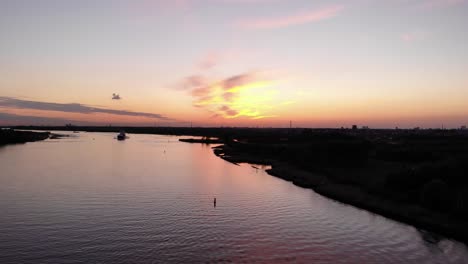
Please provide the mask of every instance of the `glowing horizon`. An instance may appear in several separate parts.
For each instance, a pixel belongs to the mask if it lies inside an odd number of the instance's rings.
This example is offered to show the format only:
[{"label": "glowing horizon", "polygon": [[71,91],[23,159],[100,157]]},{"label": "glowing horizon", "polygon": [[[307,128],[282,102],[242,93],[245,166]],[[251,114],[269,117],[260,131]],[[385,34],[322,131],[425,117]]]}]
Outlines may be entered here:
[{"label": "glowing horizon", "polygon": [[56,125],[68,123],[101,125],[172,126],[222,126],[287,127],[290,119],[299,127],[348,127],[353,124],[372,127],[458,127],[468,124],[468,77],[465,72],[468,68],[467,35],[465,27],[468,22],[468,1],[422,0],[378,2],[357,0],[345,1],[216,0],[152,1],[110,1],[77,3],[51,1],[7,0],[0,3],[0,58],[0,125]]}]

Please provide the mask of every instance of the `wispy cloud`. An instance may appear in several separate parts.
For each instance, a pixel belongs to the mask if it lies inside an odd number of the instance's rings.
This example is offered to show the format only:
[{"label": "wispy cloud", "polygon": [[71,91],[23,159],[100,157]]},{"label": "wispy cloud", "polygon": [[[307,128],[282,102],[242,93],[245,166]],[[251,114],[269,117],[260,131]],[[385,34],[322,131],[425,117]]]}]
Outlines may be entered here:
[{"label": "wispy cloud", "polygon": [[237,22],[237,25],[243,28],[252,29],[271,29],[282,28],[290,26],[298,25],[320,21],[332,18],[336,16],[341,13],[344,8],[344,5],[332,5],[319,9],[311,10],[298,12],[298,13],[286,16],[279,17],[261,18],[248,19]]},{"label": "wispy cloud", "polygon": [[90,114],[95,113],[101,113],[124,116],[140,117],[144,117],[163,120],[170,120],[170,118],[164,116],[159,114],[140,112],[136,112],[124,110],[118,110],[102,108],[93,107],[77,103],[60,103],[44,102],[25,100],[9,97],[0,97],[0,107],[6,108],[21,109],[41,110],[46,111],[54,111],[70,113]]},{"label": "wispy cloud", "polygon": [[206,80],[206,78],[200,75],[194,75],[186,77],[185,78],[173,87],[177,90],[188,90],[198,88],[204,86],[208,84],[208,80]]},{"label": "wispy cloud", "polygon": [[221,62],[221,54],[213,52],[206,54],[199,62],[198,65],[200,69],[204,70],[208,70],[214,67]]}]

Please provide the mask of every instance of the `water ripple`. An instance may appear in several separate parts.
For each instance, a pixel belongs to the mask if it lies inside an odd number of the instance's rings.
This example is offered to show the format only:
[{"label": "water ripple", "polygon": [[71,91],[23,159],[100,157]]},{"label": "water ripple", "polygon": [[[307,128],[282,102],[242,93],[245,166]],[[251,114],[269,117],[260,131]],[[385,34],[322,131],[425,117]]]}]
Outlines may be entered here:
[{"label": "water ripple", "polygon": [[[326,198],[315,193],[269,175],[246,164],[235,166],[212,155],[212,150],[206,146],[178,143],[177,138],[151,135],[133,135],[127,142],[117,142],[111,134],[80,133],[78,138],[71,140],[32,143],[0,149],[0,210],[0,263],[229,263],[442,263],[467,263],[468,251],[465,245],[442,237],[435,244],[423,240],[424,231],[388,219]],[[217,206],[213,205],[213,197],[217,197]],[[19,161],[26,166],[15,166]]]}]

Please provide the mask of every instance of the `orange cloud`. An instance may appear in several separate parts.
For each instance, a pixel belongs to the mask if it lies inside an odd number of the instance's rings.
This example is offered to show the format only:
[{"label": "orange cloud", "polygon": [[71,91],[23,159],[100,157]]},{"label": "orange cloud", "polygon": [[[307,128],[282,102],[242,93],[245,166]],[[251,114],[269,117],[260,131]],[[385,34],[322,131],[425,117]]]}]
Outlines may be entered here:
[{"label": "orange cloud", "polygon": [[[220,81],[208,83],[205,85],[199,85],[199,82],[189,82],[193,85],[190,93],[194,99],[193,105],[198,108],[204,109],[212,113],[214,117],[223,117],[229,119],[243,117],[251,119],[259,119],[277,116],[271,112],[277,107],[284,105],[284,102],[280,102],[279,92],[274,83],[264,76],[258,73],[247,73],[233,76]],[[193,78],[188,78],[185,80],[193,80]]]},{"label": "orange cloud", "polygon": [[298,25],[303,24],[325,20],[336,16],[344,9],[344,5],[334,5],[315,10],[302,12],[288,16],[271,18],[267,18],[251,19],[238,22],[238,25],[244,28],[251,29],[269,29],[282,28],[294,25]]}]

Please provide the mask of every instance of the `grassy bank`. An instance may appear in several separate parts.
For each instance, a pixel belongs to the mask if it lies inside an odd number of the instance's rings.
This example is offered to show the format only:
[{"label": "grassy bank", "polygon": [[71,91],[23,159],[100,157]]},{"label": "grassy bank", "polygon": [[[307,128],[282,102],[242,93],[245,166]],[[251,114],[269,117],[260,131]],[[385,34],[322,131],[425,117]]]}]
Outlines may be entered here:
[{"label": "grassy bank", "polygon": [[424,134],[404,133],[387,136],[383,133],[371,137],[361,134],[322,134],[311,131],[309,135],[292,136],[286,140],[245,137],[236,139],[213,149],[216,155],[226,160],[237,164],[242,162],[271,165],[268,173],[292,182],[296,185],[306,188],[311,188],[323,195],[382,215],[463,241],[468,243],[468,138],[465,134],[455,131],[434,131]]},{"label": "grassy bank", "polygon": [[24,131],[20,131],[9,129],[0,129],[0,145],[15,144],[44,140],[48,138],[49,138],[50,133],[48,132],[38,132]]}]

